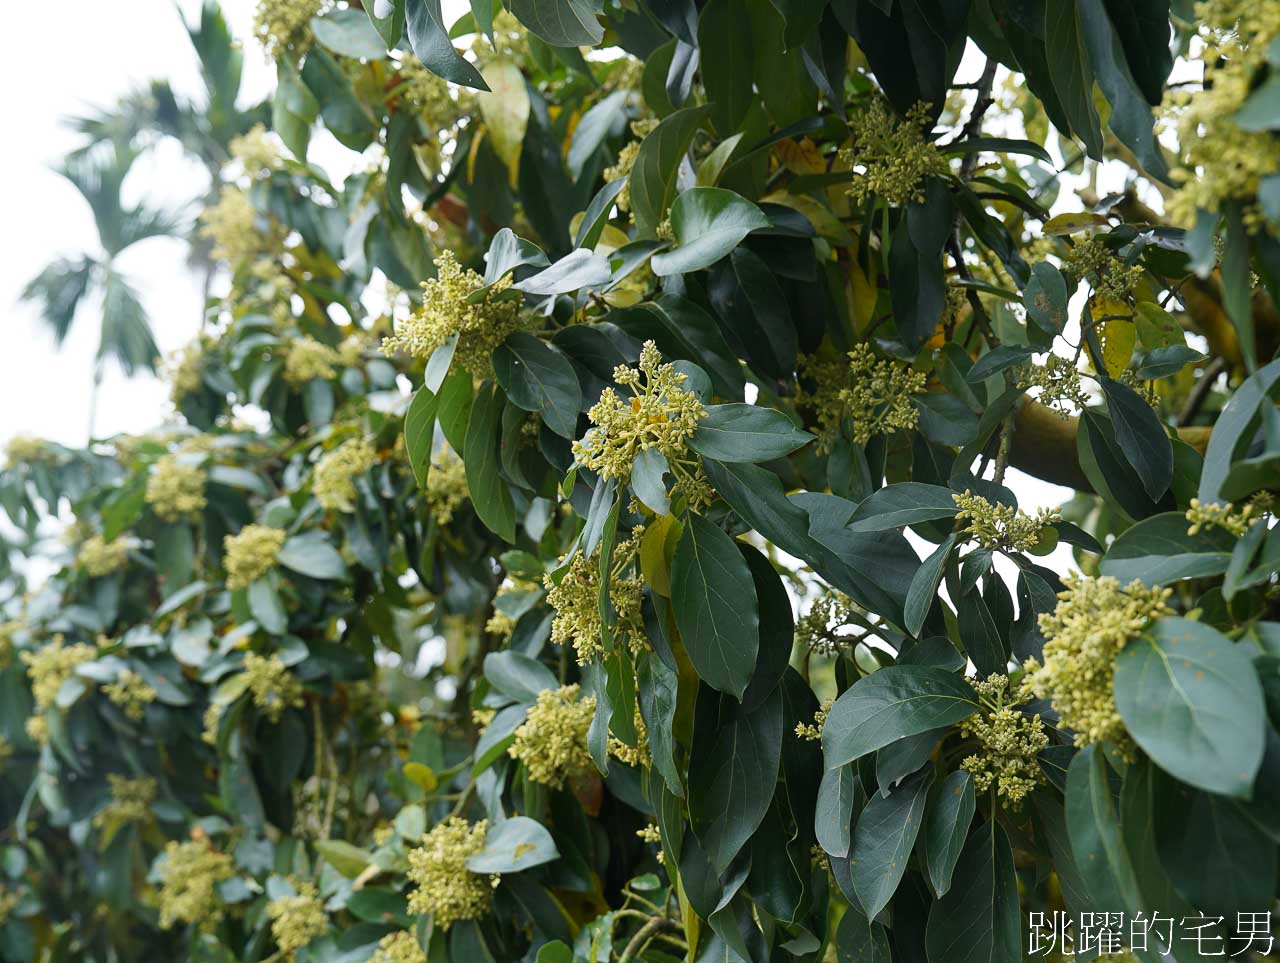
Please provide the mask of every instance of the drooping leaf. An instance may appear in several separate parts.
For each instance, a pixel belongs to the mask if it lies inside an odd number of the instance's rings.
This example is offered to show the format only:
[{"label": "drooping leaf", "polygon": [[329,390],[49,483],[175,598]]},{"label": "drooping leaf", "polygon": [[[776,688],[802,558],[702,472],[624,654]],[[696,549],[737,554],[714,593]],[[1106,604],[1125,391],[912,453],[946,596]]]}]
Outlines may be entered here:
[{"label": "drooping leaf", "polygon": [[694,187],[678,195],[671,207],[670,218],[677,245],[674,249],[654,256],[651,263],[654,273],[660,276],[688,273],[708,267],[734,250],[750,232],[770,227],[771,222],[757,206],[731,191],[713,187]]},{"label": "drooping leaf", "polygon": [[689,442],[691,448],[703,455],[727,462],[762,462],[784,457],[812,440],[813,436],[796,428],[792,420],[776,409],[746,404],[711,405]]},{"label": "drooping leaf", "polygon": [[568,439],[576,438],[579,411],[582,406],[582,389],[573,366],[557,348],[526,332],[514,332],[495,350],[493,356],[495,375],[511,402],[524,410],[539,413],[544,423],[557,434]]},{"label": "drooping leaf", "polygon": [[677,623],[690,658],[700,677],[714,688],[741,698],[749,682],[758,651],[760,618],[754,584],[748,567],[731,538],[713,523],[697,514],[690,514],[674,555],[671,576],[672,597]]}]

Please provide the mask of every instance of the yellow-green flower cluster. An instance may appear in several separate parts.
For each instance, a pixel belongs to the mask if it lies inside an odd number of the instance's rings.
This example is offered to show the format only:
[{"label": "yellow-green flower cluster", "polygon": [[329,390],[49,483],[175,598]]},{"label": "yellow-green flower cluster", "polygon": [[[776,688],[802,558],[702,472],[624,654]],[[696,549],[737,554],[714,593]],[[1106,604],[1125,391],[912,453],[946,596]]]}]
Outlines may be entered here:
[{"label": "yellow-green flower cluster", "polygon": [[[578,553],[557,585],[550,573],[544,579],[548,603],[554,611],[551,635],[552,642],[561,645],[573,644],[580,666],[596,661],[605,654],[599,605],[600,587],[600,558],[597,550],[589,559]],[[645,645],[641,610],[643,578],[624,574],[638,553],[639,536],[634,536],[615,550],[613,569],[609,586],[609,598],[616,615],[616,621],[612,628],[615,644],[628,646],[634,653],[640,651]]]},{"label": "yellow-green flower cluster", "polygon": [[155,780],[149,777],[130,778],[111,772],[108,776],[111,798],[107,806],[94,816],[93,825],[99,829],[131,823],[147,822],[151,816],[151,808],[156,798],[157,788]]},{"label": "yellow-green flower cluster", "polygon": [[850,117],[852,145],[841,150],[839,160],[855,173],[848,192],[859,205],[874,194],[894,207],[924,200],[923,181],[930,176],[942,176],[950,172],[946,160],[924,136],[929,121],[927,104],[916,104],[901,121],[893,116],[883,101],[875,99],[863,110]]},{"label": "yellow-green flower cluster", "polygon": [[467,299],[484,286],[483,277],[474,271],[464,270],[450,251],[445,251],[435,261],[438,276],[423,283],[423,304],[416,313],[401,323],[396,334],[382,341],[385,353],[402,350],[414,357],[426,358],[456,334],[458,338],[453,360],[477,377],[492,376],[492,353],[507,337],[521,326],[519,301],[499,296],[511,285],[509,276],[496,284],[476,303],[469,303]]},{"label": "yellow-green flower cluster", "polygon": [[281,165],[282,158],[278,143],[262,124],[257,124],[247,132],[230,140],[229,149],[232,157],[240,162],[246,174],[250,177],[256,178],[268,174]]},{"label": "yellow-green flower cluster", "polygon": [[90,577],[103,577],[121,570],[128,564],[129,542],[126,538],[121,537],[108,541],[100,535],[93,535],[80,546],[77,555],[77,563]]},{"label": "yellow-green flower cluster", "polygon": [[665,457],[675,481],[675,491],[684,495],[693,508],[710,503],[713,494],[703,472],[700,459],[688,450],[688,443],[707,409],[693,392],[682,387],[688,377],[669,363],[661,363],[661,354],[653,341],[643,344],[637,369],[621,364],[613,370],[613,380],[630,391],[630,398],[621,397],[612,387],[606,387],[588,414],[594,428],[573,445],[573,452],[579,463],[596,472],[602,479],[629,478],[635,460],[643,450],[656,449]]},{"label": "yellow-green flower cluster", "polygon": [[472,825],[461,817],[449,816],[424,835],[419,846],[409,850],[407,876],[415,886],[409,896],[409,912],[417,914],[430,914],[436,927],[446,932],[457,921],[479,919],[488,914],[497,877],[470,872],[465,861],[484,848],[488,825],[487,819]]},{"label": "yellow-green flower cluster", "polygon": [[237,268],[250,263],[263,254],[276,251],[283,241],[283,232],[265,219],[261,221],[246,192],[235,185],[226,185],[221,190],[218,202],[202,211],[200,236],[213,242],[213,258],[226,261]]},{"label": "yellow-green flower cluster", "polygon": [[1041,389],[1037,399],[1042,404],[1051,408],[1065,419],[1073,410],[1085,407],[1088,402],[1088,396],[1081,381],[1080,371],[1072,359],[1049,353],[1042,365],[1029,365],[1018,370],[1018,387],[1026,389],[1034,387]]},{"label": "yellow-green flower cluster", "polygon": [[1040,509],[1034,517],[1016,508],[1002,503],[995,504],[967,489],[963,494],[953,494],[952,499],[960,510],[956,517],[957,522],[964,524],[964,535],[984,548],[1009,552],[1023,552],[1035,549],[1040,542],[1044,528],[1061,521],[1059,509]]},{"label": "yellow-green flower cluster", "polygon": [[961,736],[976,738],[981,748],[963,761],[962,768],[973,775],[975,789],[983,793],[995,785],[998,796],[1011,808],[1018,808],[1025,796],[1046,780],[1038,762],[1038,755],[1049,743],[1040,715],[1029,717],[1015,708],[1021,700],[1011,691],[1007,674],[992,674],[986,680],[968,679],[978,694],[982,708],[960,724]]},{"label": "yellow-green flower cluster", "polygon": [[21,901],[19,893],[0,884],[0,926],[4,925],[16,909]]},{"label": "yellow-green flower cluster", "polygon": [[278,655],[263,656],[250,652],[245,654],[244,671],[254,704],[274,723],[278,721],[286,708],[300,708],[304,703],[301,684]]},{"label": "yellow-green flower cluster", "polygon": [[[636,139],[628,143],[620,150],[616,163],[604,170],[603,177],[606,183],[622,178],[629,178],[637,157],[642,140],[657,127],[659,121],[655,118],[631,121],[630,127],[631,133]],[[630,185],[629,180],[615,199],[615,203],[619,210],[625,213],[631,210]]]},{"label": "yellow-green flower cluster", "polygon": [[120,673],[115,681],[103,686],[102,690],[112,703],[120,707],[127,717],[136,721],[142,719],[145,712],[145,707],[157,699],[157,691],[138,674],[132,670],[125,670]]},{"label": "yellow-green flower cluster", "polygon": [[300,386],[314,379],[330,380],[336,375],[336,369],[340,362],[340,357],[335,349],[311,337],[304,336],[290,340],[285,355],[283,377],[291,385]]},{"label": "yellow-green flower cluster", "polygon": [[837,590],[827,589],[815,600],[806,613],[795,621],[795,641],[799,645],[821,654],[834,655],[845,645],[846,637],[838,631],[849,624],[858,612],[856,604],[845,594]]},{"label": "yellow-green flower cluster", "polygon": [[410,932],[399,931],[384,936],[379,942],[374,954],[368,963],[427,963],[427,958],[416,938]]},{"label": "yellow-green flower cluster", "polygon": [[607,752],[609,756],[618,760],[625,765],[638,768],[652,766],[652,757],[647,728],[637,705],[633,714],[633,725],[636,735],[636,746],[629,745],[620,738],[611,734],[607,741]]},{"label": "yellow-green flower cluster", "polygon": [[234,867],[230,855],[214,849],[207,837],[201,836],[185,843],[171,841],[166,848],[163,863],[159,871],[161,887],[158,895],[161,927],[168,930],[176,923],[205,926],[215,924],[222,914],[222,908],[216,892],[217,885],[234,875]]},{"label": "yellow-green flower cluster", "polygon": [[278,59],[287,54],[295,61],[301,58],[310,47],[314,40],[310,24],[311,19],[322,12],[324,0],[258,0],[253,23],[253,31],[269,56]]},{"label": "yellow-green flower cluster", "polygon": [[1204,65],[1204,88],[1192,94],[1178,87],[1166,93],[1165,108],[1176,124],[1178,142],[1186,167],[1172,173],[1180,188],[1168,201],[1165,208],[1175,221],[1188,227],[1194,224],[1197,208],[1216,214],[1228,201],[1244,202],[1246,224],[1257,225],[1265,218],[1256,201],[1261,180],[1280,171],[1280,138],[1272,131],[1244,131],[1236,122],[1236,114],[1256,89],[1263,70],[1276,70],[1268,64],[1268,52],[1280,32],[1280,9],[1269,3],[1252,3],[1245,0],[1209,0],[1196,5],[1196,19],[1204,47],[1201,58]]},{"label": "yellow-green flower cluster", "polygon": [[20,659],[26,664],[34,700],[38,709],[42,711],[52,706],[62,685],[72,678],[77,667],[95,659],[98,653],[95,647],[86,643],[65,644],[65,638],[60,634],[54,636],[50,642],[33,651],[23,652]]},{"label": "yellow-green flower cluster", "polygon": [[276,565],[278,554],[286,539],[286,533],[282,530],[259,524],[250,524],[243,527],[238,534],[224,536],[224,567],[227,573],[226,584],[232,591],[244,588],[267,573]]},{"label": "yellow-green flower cluster", "polygon": [[814,408],[818,424],[817,445],[820,452],[828,452],[847,424],[855,444],[864,445],[875,435],[913,429],[918,423],[919,413],[910,399],[925,390],[926,375],[894,360],[877,358],[867,344],[859,344],[842,359],[820,359],[811,356],[801,359],[800,372],[815,384],[814,389],[801,388],[796,401]]},{"label": "yellow-green flower cluster", "polygon": [[1272,497],[1265,492],[1261,497],[1256,497],[1238,509],[1230,503],[1202,503],[1197,497],[1190,500],[1185,516],[1189,524],[1188,535],[1193,536],[1208,528],[1219,527],[1238,537],[1243,536],[1252,525],[1271,510]]},{"label": "yellow-green flower cluster", "polygon": [[399,82],[395,89],[396,95],[404,102],[414,107],[430,129],[437,131],[447,130],[457,123],[462,113],[461,103],[451,96],[449,83],[429,70],[417,57],[410,53],[403,53],[399,69]]},{"label": "yellow-green flower cluster", "polygon": [[316,466],[312,490],[319,503],[327,509],[348,512],[353,511],[356,492],[353,480],[374,466],[377,456],[375,448],[370,441],[364,438],[350,440],[323,456]]},{"label": "yellow-green flower cluster", "polygon": [[508,754],[523,764],[531,780],[558,789],[591,773],[594,767],[587,746],[587,733],[594,716],[596,702],[593,697],[580,698],[578,684],[572,684],[554,690],[548,689],[539,693],[535,705],[529,709],[526,719],[516,730]]},{"label": "yellow-green flower cluster", "polygon": [[801,722],[796,725],[794,731],[797,736],[808,741],[820,741],[822,734],[823,728],[834,702],[831,698],[823,701],[814,715],[812,723]]},{"label": "yellow-green flower cluster", "polygon": [[174,522],[202,511],[207,503],[205,492],[206,472],[198,465],[174,455],[165,455],[156,461],[149,474],[145,492],[145,501],[162,521]]},{"label": "yellow-green flower cluster", "polygon": [[472,51],[481,69],[492,60],[505,59],[519,64],[524,62],[529,54],[527,31],[518,19],[504,9],[500,9],[493,19],[492,29],[494,41],[491,46],[487,38],[478,35],[472,45]]},{"label": "yellow-green flower cluster", "polygon": [[171,354],[167,360],[165,367],[165,376],[170,385],[170,400],[175,406],[200,389],[205,360],[203,340],[197,338]]},{"label": "yellow-green flower cluster", "polygon": [[428,475],[426,497],[428,509],[438,525],[444,526],[449,524],[455,511],[470,497],[463,461],[450,447],[444,446],[432,456],[431,465]]},{"label": "yellow-green flower cluster", "polygon": [[267,913],[271,921],[271,933],[284,959],[293,960],[298,951],[326,932],[328,928],[328,918],[315,885],[307,880],[293,883],[294,894],[271,900],[267,906]]},{"label": "yellow-green flower cluster", "polygon": [[1135,288],[1143,279],[1144,269],[1140,264],[1125,265],[1124,259],[1115,254],[1099,237],[1093,235],[1077,239],[1068,251],[1064,259],[1064,267],[1075,277],[1086,281],[1099,299],[1124,302],[1131,298]]},{"label": "yellow-green flower cluster", "polygon": [[1107,740],[1126,752],[1131,750],[1130,739],[1114,703],[1114,661],[1127,642],[1141,633],[1151,620],[1172,613],[1166,601],[1173,590],[1145,587],[1138,579],[1124,587],[1113,577],[1092,578],[1071,573],[1063,580],[1066,587],[1054,612],[1039,615],[1039,627],[1045,638],[1042,664],[1035,659],[1027,660],[1024,687],[1033,695],[1050,700],[1064,727],[1073,730],[1078,747]]},{"label": "yellow-green flower cluster", "polygon": [[52,460],[52,451],[47,441],[30,435],[20,434],[14,436],[7,442],[5,450],[6,458],[6,467],[11,470],[23,466]]}]

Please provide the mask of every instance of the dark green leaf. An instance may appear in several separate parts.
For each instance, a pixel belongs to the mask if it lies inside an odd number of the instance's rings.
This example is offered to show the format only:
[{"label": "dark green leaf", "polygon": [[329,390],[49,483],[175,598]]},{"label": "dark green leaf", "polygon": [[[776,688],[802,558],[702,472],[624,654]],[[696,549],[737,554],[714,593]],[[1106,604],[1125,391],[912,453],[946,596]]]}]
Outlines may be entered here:
[{"label": "dark green leaf", "polygon": [[833,705],[823,729],[823,747],[828,769],[848,763],[901,738],[959,722],[978,710],[975,691],[962,677],[935,667],[919,665],[902,665],[883,668],[860,680],[840,696]]},{"label": "dark green leaf", "polygon": [[495,384],[487,384],[478,390],[471,408],[463,454],[467,483],[472,504],[478,517],[489,529],[509,543],[515,541],[515,523],[514,504],[510,490],[499,474],[499,430],[504,400]]},{"label": "dark green leaf", "polygon": [[415,394],[405,415],[404,424],[405,449],[416,481],[421,492],[426,490],[432,452],[437,405],[437,396],[424,385]]},{"label": "dark green leaf", "polygon": [[311,531],[287,538],[279,553],[278,561],[283,566],[304,575],[317,579],[336,580],[346,578],[347,567],[340,554],[328,541],[322,531]]},{"label": "dark green leaf", "polygon": [[796,428],[791,419],[777,409],[745,404],[711,405],[688,444],[692,449],[708,457],[731,463],[770,461],[787,455],[811,441],[813,436]]},{"label": "dark green leaf", "polygon": [[526,332],[514,332],[494,351],[493,363],[496,376],[511,402],[524,410],[539,413],[547,427],[564,438],[576,439],[579,410],[582,406],[582,390],[574,367],[557,348]]},{"label": "dark green leaf", "polygon": [[1166,493],[1173,478],[1173,455],[1171,443],[1159,418],[1152,409],[1131,387],[1109,378],[1103,378],[1102,387],[1113,422],[1117,442],[1126,459],[1139,476],[1149,497],[1156,501]]},{"label": "dark green leaf", "polygon": [[1158,766],[1184,782],[1211,792],[1248,799],[1264,753],[1266,717],[1261,686],[1247,652],[1211,627],[1182,618],[1168,617],[1155,621],[1140,638],[1130,641],[1116,660],[1114,689],[1117,708],[1131,736]]},{"label": "dark green leaf", "polygon": [[952,886],[930,909],[925,936],[929,960],[953,963],[1003,963],[1022,959],[1020,907],[1012,851],[1003,829],[996,822],[987,822],[975,829],[965,844],[954,872]]},{"label": "dark green leaf", "polygon": [[600,12],[600,8],[589,0],[511,0],[510,7],[512,13],[541,40],[554,47],[596,46],[603,38],[604,30],[597,18]]},{"label": "dark green leaf", "polygon": [[675,193],[677,169],[697,130],[706,116],[708,108],[704,106],[679,110],[663,120],[642,142],[630,175],[631,202],[639,235],[643,237],[654,237],[658,225],[665,217]]},{"label": "dark green leaf", "polygon": [[976,798],[972,776],[967,771],[959,770],[950,774],[932,788],[925,817],[924,832],[924,846],[929,880],[936,895],[940,897],[946,894],[950,888],[954,871],[961,854],[976,807]]},{"label": "dark green leaf", "polygon": [[1188,534],[1189,525],[1183,512],[1168,512],[1146,518],[1127,529],[1111,544],[1101,564],[1102,573],[1116,578],[1125,584],[1137,578],[1153,587],[1181,579],[1207,577],[1221,574],[1227,570],[1236,540],[1227,532],[1215,526],[1203,529],[1194,536]]},{"label": "dark green leaf", "polygon": [[923,820],[928,791],[933,779],[933,771],[930,766],[909,778],[887,795],[875,794],[861,813],[853,832],[850,853],[850,869],[854,888],[866,916],[873,919],[888,904],[902,879]]},{"label": "dark green leaf", "polygon": [[672,599],[677,623],[690,658],[700,677],[715,688],[741,698],[750,680],[759,647],[759,617],[756,593],[750,571],[731,537],[713,523],[696,514],[690,514],[674,555],[671,574]]},{"label": "dark green leaf", "polygon": [[849,521],[849,530],[853,532],[874,532],[890,530],[935,519],[954,517],[959,511],[948,488],[916,482],[902,482],[879,489],[859,504]]},{"label": "dark green leaf", "polygon": [[462,57],[454,47],[444,24],[440,0],[405,0],[405,11],[408,36],[414,53],[429,70],[446,80],[487,92],[489,87],[475,67]]},{"label": "dark green leaf", "polygon": [[946,564],[958,540],[958,533],[951,533],[929,556],[917,571],[912,580],[907,596],[904,613],[905,627],[908,633],[914,636],[918,636],[934,602],[945,571]]},{"label": "dark green leaf", "polygon": [[771,222],[756,205],[729,190],[712,187],[694,187],[678,195],[671,207],[670,218],[677,245],[674,249],[654,256],[651,262],[652,270],[659,276],[688,273],[706,268],[734,250],[750,232],[769,227]]}]

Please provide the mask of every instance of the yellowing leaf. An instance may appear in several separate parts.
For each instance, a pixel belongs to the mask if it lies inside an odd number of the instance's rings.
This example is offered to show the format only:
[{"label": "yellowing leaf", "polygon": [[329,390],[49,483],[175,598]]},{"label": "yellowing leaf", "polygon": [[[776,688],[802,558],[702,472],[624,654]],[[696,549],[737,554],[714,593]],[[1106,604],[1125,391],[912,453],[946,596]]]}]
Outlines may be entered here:
[{"label": "yellowing leaf", "polygon": [[1175,345],[1185,345],[1185,335],[1180,325],[1174,317],[1154,303],[1142,301],[1136,305],[1136,326],[1138,337],[1147,350]]},{"label": "yellowing leaf", "polygon": [[790,139],[780,142],[775,149],[775,155],[780,163],[787,169],[797,174],[816,174],[825,173],[826,166],[821,152],[811,139],[806,137],[798,141]]},{"label": "yellowing leaf", "polygon": [[665,548],[668,532],[675,519],[669,515],[656,517],[647,527],[641,541],[639,556],[642,574],[652,590],[665,597],[670,597],[670,567]]},{"label": "yellowing leaf", "polygon": [[811,197],[802,195],[795,195],[785,191],[777,191],[765,197],[760,201],[786,206],[804,215],[814,227],[819,235],[839,246],[847,246],[853,243],[853,236],[849,230],[830,209]]},{"label": "yellowing leaf", "polygon": [[1073,234],[1094,227],[1107,225],[1107,220],[1105,216],[1087,212],[1061,214],[1052,218],[1044,225],[1043,233],[1052,236],[1057,236]]},{"label": "yellowing leaf", "polygon": [[438,778],[432,769],[424,764],[416,762],[409,762],[404,765],[403,770],[405,777],[425,791],[430,793],[438,787]]},{"label": "yellowing leaf", "polygon": [[1098,335],[1102,348],[1103,361],[1110,377],[1117,378],[1127,367],[1132,356],[1137,339],[1137,328],[1133,321],[1133,312],[1126,302],[1096,297],[1090,301],[1090,310],[1095,321],[1102,321],[1098,328]]},{"label": "yellowing leaf", "polygon": [[495,151],[508,167],[511,185],[516,185],[522,143],[527,127],[530,110],[530,103],[523,74],[513,62],[502,59],[491,63],[484,69],[484,77],[492,91],[478,93],[477,98]]}]

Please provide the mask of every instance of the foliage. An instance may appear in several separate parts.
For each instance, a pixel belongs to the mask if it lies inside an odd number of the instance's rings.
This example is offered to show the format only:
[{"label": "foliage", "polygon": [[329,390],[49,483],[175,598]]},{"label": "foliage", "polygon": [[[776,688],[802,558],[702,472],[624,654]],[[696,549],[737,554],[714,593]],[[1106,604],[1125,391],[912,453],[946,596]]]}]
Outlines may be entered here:
[{"label": "foliage", "polygon": [[[1280,833],[1280,624],[1276,604],[1280,359],[1280,173],[1236,164],[1276,156],[1275,5],[899,0],[632,2],[513,0],[508,11],[482,2],[452,25],[429,0],[332,3],[262,0],[256,26],[279,68],[269,130],[243,131],[202,222],[229,280],[210,325],[171,365],[175,417],[147,436],[106,439],[79,450],[19,437],[0,476],[0,502],[23,550],[5,551],[0,659],[0,956],[7,960],[592,961],[1017,960],[1027,913],[1207,914],[1212,935],[1239,949],[1244,916],[1275,904]],[[1021,508],[1005,476],[1012,467],[1077,489],[1061,510]],[[318,124],[355,155],[340,182],[307,159]],[[1172,50],[1213,77],[1213,88],[1170,84]],[[1100,198],[1091,188],[1103,163],[1128,169],[1124,192]],[[975,84],[955,79],[965,50],[986,65]]]}]

